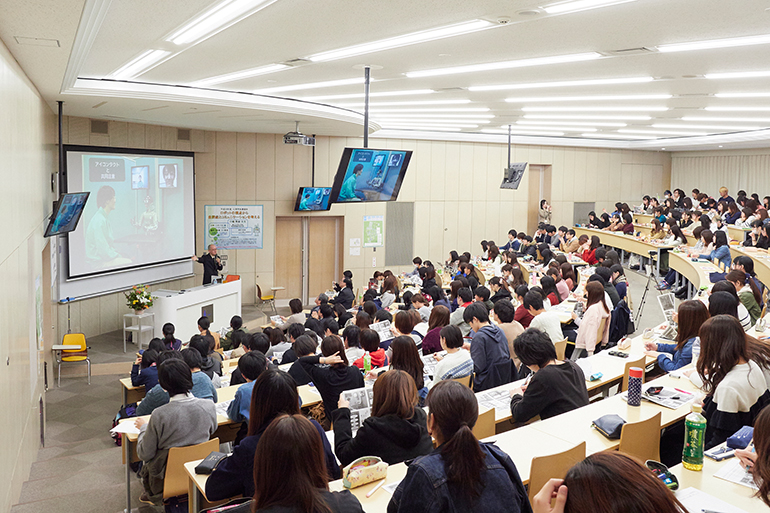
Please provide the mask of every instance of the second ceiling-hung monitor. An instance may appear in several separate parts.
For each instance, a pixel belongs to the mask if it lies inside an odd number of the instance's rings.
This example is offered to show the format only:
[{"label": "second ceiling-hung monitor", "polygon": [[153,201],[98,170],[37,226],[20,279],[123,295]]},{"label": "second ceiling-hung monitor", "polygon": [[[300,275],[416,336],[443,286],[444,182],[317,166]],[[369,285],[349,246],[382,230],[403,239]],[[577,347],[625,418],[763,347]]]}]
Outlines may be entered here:
[{"label": "second ceiling-hung monitor", "polygon": [[331,187],[300,187],[295,204],[295,211],[326,211],[330,209],[331,204],[330,200],[331,191]]},{"label": "second ceiling-hung monitor", "polygon": [[368,202],[391,201],[396,200],[412,155],[412,150],[394,150],[359,148],[345,148],[335,178],[331,194],[331,202]]}]

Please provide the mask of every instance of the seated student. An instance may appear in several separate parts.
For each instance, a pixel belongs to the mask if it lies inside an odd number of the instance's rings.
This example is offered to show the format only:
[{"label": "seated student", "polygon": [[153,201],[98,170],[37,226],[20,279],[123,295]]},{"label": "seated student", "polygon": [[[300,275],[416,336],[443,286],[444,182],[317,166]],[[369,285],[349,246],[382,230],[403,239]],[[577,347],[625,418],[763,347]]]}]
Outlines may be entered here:
[{"label": "seated student", "polygon": [[[248,497],[254,496],[254,471],[255,455],[260,438],[274,419],[282,415],[300,415],[299,397],[296,384],[289,374],[275,370],[263,372],[255,383],[251,401],[248,434],[233,450],[232,454],[222,460],[216,467],[206,481],[206,497],[213,502],[241,495]],[[315,420],[310,420],[322,445],[325,471],[329,479],[338,479],[341,474],[339,467],[335,460],[330,444],[321,426]]]},{"label": "seated student", "polygon": [[469,263],[461,264],[460,268],[462,275],[468,282],[468,286],[473,293],[478,286],[479,286],[479,282],[476,276],[475,271],[475,267]]},{"label": "seated student", "polygon": [[165,350],[180,350],[182,342],[174,336],[175,334],[175,326],[171,323],[165,323],[162,328],[164,347]]},{"label": "seated student", "polygon": [[353,284],[351,279],[347,278],[343,280],[344,287],[339,290],[336,297],[330,300],[330,303],[342,305],[345,309],[350,309],[355,299],[355,295],[353,291]]},{"label": "seated student", "polygon": [[666,231],[661,222],[658,219],[654,218],[651,221],[651,229],[649,237],[651,241],[657,240],[661,240],[666,238]]},{"label": "seated student", "polygon": [[333,424],[335,444],[335,453],[343,467],[363,456],[377,456],[389,464],[399,463],[430,453],[433,449],[432,441],[427,429],[427,418],[423,409],[418,406],[418,393],[414,381],[409,373],[403,370],[394,369],[380,374],[374,384],[371,411],[371,416],[365,419],[354,437],[352,434],[349,402],[340,396],[337,409],[333,414]]},{"label": "seated student", "polygon": [[596,252],[600,247],[600,238],[594,234],[590,239],[590,242],[586,241],[581,247],[582,251],[581,253],[581,257],[584,261],[590,265],[594,265],[597,263]]},{"label": "seated student", "polygon": [[440,305],[433,308],[431,312],[428,324],[428,331],[423,339],[421,348],[423,356],[443,350],[440,343],[440,332],[443,327],[449,324],[450,318],[449,308]]},{"label": "seated student", "polygon": [[428,305],[428,300],[421,294],[419,293],[412,296],[411,302],[414,309],[418,311],[420,317],[423,322],[428,322],[431,313],[431,309]]},{"label": "seated student", "polygon": [[324,293],[320,293],[314,301],[315,305],[311,310],[311,314],[319,311],[321,305],[329,304],[328,303],[328,296]]},{"label": "seated student", "polygon": [[575,230],[570,228],[565,231],[565,235],[560,243],[559,248],[562,252],[567,253],[572,253],[577,252],[580,246],[579,240],[576,236]]},{"label": "seated student", "polygon": [[[587,298],[585,310],[581,320],[573,311],[572,318],[579,326],[575,343],[575,349],[572,355],[573,362],[584,355],[590,356],[594,354],[597,344],[603,347],[608,343],[610,327],[610,312],[604,300],[604,289],[599,281],[591,281],[586,284],[586,292]],[[601,336],[601,340],[597,340],[599,336],[599,328],[604,321],[604,326]]]},{"label": "seated student", "polygon": [[560,242],[560,238],[561,234],[557,233],[557,229],[554,225],[548,224],[546,226],[546,237],[544,241],[547,245],[558,247]]},{"label": "seated student", "polygon": [[208,441],[218,426],[215,404],[209,400],[196,398],[190,395],[193,384],[191,372],[187,364],[179,359],[174,358],[165,361],[158,367],[158,377],[160,385],[169,393],[170,399],[169,403],[155,409],[149,420],[139,417],[134,422],[139,431],[136,449],[138,457],[145,463],[140,472],[145,491],[139,499],[143,502],[151,502],[159,507],[162,503],[163,484],[168,453],[168,449],[199,444]]},{"label": "seated student", "polygon": [[682,213],[681,218],[679,222],[679,227],[683,230],[690,227],[693,223],[692,217],[692,213],[688,210],[684,210]]},{"label": "seated student", "polygon": [[622,227],[623,223],[619,213],[615,212],[611,216],[609,225],[602,230],[607,231],[613,231],[611,232],[618,231]]},{"label": "seated student", "polygon": [[491,311],[494,305],[490,298],[491,293],[487,287],[483,286],[478,286],[474,292],[474,301],[481,303],[485,305],[488,311]]},{"label": "seated student", "polygon": [[762,309],[760,306],[761,298],[761,293],[752,280],[747,279],[746,272],[739,270],[731,270],[724,278],[735,286],[739,299],[748,312],[750,317],[750,325],[753,326],[761,315]]},{"label": "seated student", "polygon": [[507,339],[504,332],[497,326],[490,324],[488,312],[483,304],[473,303],[464,310],[463,314],[464,320],[474,332],[470,351],[474,364],[474,374],[473,387],[475,392],[480,392],[501,384],[498,374],[497,366],[510,361],[510,356]]},{"label": "seated student", "polygon": [[513,349],[513,342],[525,329],[520,323],[515,320],[515,309],[512,303],[507,300],[502,300],[495,304],[492,314],[494,320],[496,324],[504,333],[508,342],[509,350],[509,355],[516,365],[518,371],[520,363]]},{"label": "seated student", "polygon": [[700,344],[698,337],[699,330],[703,324],[710,316],[704,303],[698,300],[683,301],[679,306],[675,319],[678,325],[676,344],[666,344],[651,342],[645,342],[644,346],[646,355],[657,359],[658,366],[666,372],[670,372],[690,364],[692,360],[692,348],[695,343]]},{"label": "seated student", "polygon": [[533,318],[533,317],[529,311],[524,305],[524,298],[529,291],[529,288],[525,285],[521,285],[515,289],[516,299],[519,305],[516,309],[515,313],[514,320],[518,322],[526,329],[530,324]]},{"label": "seated student", "polygon": [[766,505],[770,506],[770,408],[764,408],[757,418],[754,424],[753,441],[753,448],[749,447],[742,449],[736,450],[735,453],[743,467],[753,474],[754,483],[758,490],[757,495]]},{"label": "seated student", "polygon": [[147,349],[142,354],[137,356],[131,371],[131,378],[132,386],[136,387],[144,385],[147,392],[158,384],[158,373],[156,365],[156,360],[158,356],[158,351]]},{"label": "seated student", "polygon": [[269,359],[277,358],[280,363],[283,353],[291,348],[291,343],[285,340],[283,331],[277,328],[267,327],[263,331],[269,338],[271,346],[265,356]]},{"label": "seated student", "polygon": [[[362,329],[359,334],[359,338],[361,346],[365,353],[364,354],[368,352],[371,359],[371,363],[372,369],[383,367],[388,365],[389,359],[384,348],[381,345],[379,334],[373,330],[369,329]],[[360,369],[364,369],[364,357],[363,355],[350,364]],[[389,345],[393,341],[387,341]]]},{"label": "seated student", "polygon": [[364,350],[360,344],[360,334],[362,329],[355,325],[352,325],[347,327],[343,330],[342,337],[344,344],[346,357],[350,365],[365,354]]},{"label": "seated student", "polygon": [[653,218],[656,219],[662,224],[666,222],[667,218],[662,207],[658,206],[658,207],[653,208]]},{"label": "seated student", "polygon": [[699,258],[709,260],[723,264],[727,268],[729,268],[731,264],[731,256],[726,234],[721,230],[714,233],[714,239],[715,249],[708,254],[703,254],[699,255]]},{"label": "seated student", "polygon": [[708,420],[704,440],[705,449],[709,449],[724,442],[727,438],[744,426],[751,426],[762,408],[770,403],[770,392],[761,367],[752,358],[748,340],[738,320],[729,315],[717,315],[704,322],[699,333],[701,352],[696,365],[697,375],[693,370],[685,372],[697,386],[703,384],[702,388],[707,395],[703,402],[703,415]]},{"label": "seated student", "polygon": [[435,352],[434,357],[438,362],[434,371],[433,381],[430,387],[434,386],[438,381],[467,377],[473,375],[473,360],[469,352],[464,347],[464,342],[461,331],[455,326],[448,325],[441,328],[439,337],[441,348],[447,352],[446,356],[441,356]]},{"label": "seated student", "polygon": [[740,218],[741,213],[738,206],[735,202],[730,202],[727,206],[727,213],[723,217],[725,224],[730,225],[734,225]]},{"label": "seated student", "polygon": [[[306,331],[302,325],[298,323],[292,323],[286,332],[286,336],[291,347],[285,351],[279,363],[282,365],[296,361],[298,357],[294,349],[294,343],[298,337],[304,335]],[[314,336],[313,339],[315,341]]]},{"label": "seated student", "polygon": [[569,292],[574,291],[577,287],[579,283],[579,278],[578,278],[573,266],[569,263],[562,263],[559,267],[560,276],[565,283]]},{"label": "seated student", "polygon": [[[197,325],[199,334],[205,338],[209,336],[209,341],[210,345],[209,354],[212,358],[219,359],[221,363],[222,358],[219,353],[215,354],[216,350],[220,349],[220,337],[219,333],[210,331],[210,319],[206,316],[198,318]],[[211,343],[211,339],[213,339],[213,346]]]},{"label": "seated student", "polygon": [[466,308],[472,304],[473,296],[470,288],[463,287],[458,290],[458,307],[450,316],[450,324],[460,327],[464,337],[469,335],[471,328],[464,320],[464,312]]},{"label": "seated student", "polygon": [[402,335],[395,337],[389,349],[392,353],[392,358],[390,358],[390,369],[396,369],[404,371],[411,375],[417,387],[418,395],[418,405],[423,406],[425,397],[427,396],[428,390],[424,383],[424,363],[417,348],[414,344],[410,337]]},{"label": "seated student", "polygon": [[612,272],[610,268],[604,267],[603,266],[596,269],[595,275],[602,278],[602,284],[612,303],[611,306],[613,310],[617,306],[621,299],[617,289],[612,283]]},{"label": "seated student", "polygon": [[261,373],[267,370],[267,360],[264,354],[254,351],[250,351],[239,359],[238,363],[238,367],[246,383],[239,386],[234,398],[229,405],[227,411],[228,417],[235,422],[249,421],[251,396],[255,381]]},{"label": "seated student", "polygon": [[[556,283],[554,279],[551,275],[548,274],[540,279],[540,284],[543,291],[550,302],[551,306],[557,306],[561,301],[560,294],[556,286]],[[554,270],[553,272],[558,272]]]},{"label": "seated student", "polygon": [[524,423],[538,415],[544,420],[587,405],[589,400],[584,373],[578,365],[569,360],[559,361],[553,344],[545,333],[540,330],[529,328],[513,342],[516,353],[521,362],[534,373],[528,385],[524,385],[510,391],[512,420],[517,423]]},{"label": "seated student", "polygon": [[601,229],[605,227],[602,219],[596,215],[595,211],[590,211],[588,215],[588,219],[587,226],[589,228],[597,229]]},{"label": "seated student", "polygon": [[610,267],[611,277],[611,284],[615,287],[617,292],[620,299],[626,298],[628,294],[628,281],[625,276],[623,267],[619,264],[614,264]]},{"label": "seated student", "polygon": [[303,307],[302,302],[299,298],[294,298],[288,302],[292,314],[288,318],[281,316],[281,323],[276,323],[271,320],[272,325],[284,331],[286,331],[291,324],[298,323],[304,325],[307,319],[306,315],[303,312]]},{"label": "seated student", "polygon": [[630,213],[625,213],[622,217],[621,227],[620,225],[619,230],[626,235],[633,235],[634,231],[633,219]]},{"label": "seated student", "polygon": [[743,243],[743,246],[750,247],[755,247],[761,249],[767,249],[770,245],[770,239],[768,239],[767,226],[762,220],[756,220],[752,223],[751,230]]},{"label": "seated student", "polygon": [[555,284],[558,294],[558,298],[560,302],[565,300],[569,297],[570,291],[570,286],[562,277],[560,270],[560,265],[549,268],[546,273],[549,276],[554,280]]},{"label": "seated student", "polygon": [[751,322],[749,313],[740,301],[735,290],[735,285],[725,280],[723,280],[713,285],[710,295],[708,297],[708,307],[710,316],[722,314],[731,315],[738,319],[742,326],[745,332],[751,328]]},{"label": "seated student", "polygon": [[[393,324],[391,326],[391,331],[395,338],[402,335],[411,338],[416,347],[421,347],[423,336],[414,330],[418,320],[419,320],[415,311],[414,317],[410,311],[401,310],[395,315]],[[386,352],[390,358],[390,348],[388,348]]]},{"label": "seated student", "polygon": [[473,392],[461,383],[450,381],[442,381],[434,386],[428,397],[429,410],[428,431],[438,443],[438,447],[428,455],[416,459],[409,465],[405,478],[400,482],[391,499],[388,508],[388,513],[423,513],[443,511],[501,511],[516,513],[531,511],[527,495],[514,463],[509,456],[492,443],[479,442],[474,436],[472,430],[478,418],[478,402]]},{"label": "seated student", "polygon": [[418,256],[417,256],[415,257],[414,257],[412,263],[413,261],[414,268],[413,270],[407,273],[404,274],[407,276],[418,276],[419,274],[419,269],[422,267],[423,263],[422,259]]},{"label": "seated student", "polygon": [[511,250],[514,251],[518,250],[519,244],[517,238],[517,233],[515,229],[510,229],[507,235],[508,240],[505,245],[499,247],[500,251],[507,251]]},{"label": "seated student", "polygon": [[335,319],[332,318],[322,319],[321,326],[324,332],[324,337],[332,335],[339,335],[339,325]]},{"label": "seated student", "polygon": [[231,318],[230,325],[231,330],[226,334],[224,338],[220,340],[221,348],[226,351],[236,348],[233,344],[232,338],[235,332],[239,332],[248,333],[248,330],[243,326],[243,322],[242,317],[236,315]]},{"label": "seated student", "polygon": [[191,392],[193,396],[203,399],[211,399],[215,404],[218,400],[218,395],[215,387],[211,380],[201,369],[202,360],[200,354],[197,350],[191,348],[187,348],[181,351],[181,356],[190,369],[192,374],[193,385]]},{"label": "seated student", "polygon": [[594,255],[597,267],[602,265],[604,263],[607,252],[606,248],[600,247],[595,250]]},{"label": "seated student", "polygon": [[371,316],[366,311],[362,311],[357,313],[355,320],[355,325],[360,329],[368,329],[373,322],[374,322]]},{"label": "seated student", "polygon": [[510,301],[512,297],[511,294],[509,285],[504,278],[494,277],[488,281],[490,291],[494,294],[489,298],[492,305],[501,300],[506,299]]},{"label": "seated student", "polygon": [[[249,352],[254,351],[258,352],[264,355],[270,347],[270,343],[268,337],[263,333],[255,333],[248,336],[240,347],[244,349],[242,356]],[[230,386],[239,385],[247,382],[246,381],[238,367],[237,367],[232,371],[230,379]],[[268,368],[276,367],[274,365],[268,362]]]},{"label": "seated student", "polygon": [[759,306],[764,307],[761,296],[764,292],[764,286],[761,281],[759,281],[754,270],[754,262],[752,257],[742,255],[737,257],[733,260],[732,269],[743,271],[746,275],[746,284],[752,288],[750,282],[753,284],[760,293],[760,301]]},{"label": "seated student", "polygon": [[386,278],[383,283],[383,289],[381,297],[381,307],[384,309],[389,307],[398,300],[398,294],[399,296],[397,281],[396,277],[391,275]]},{"label": "seated student", "polygon": [[[155,409],[169,402],[169,395],[167,391],[163,389],[161,385],[157,384],[151,389],[147,390],[146,394],[138,404],[136,408],[136,416],[150,415]],[[156,367],[165,361],[171,359],[183,359],[183,355],[179,351],[169,350],[158,354],[156,361]],[[191,351],[197,353],[197,351],[188,348],[187,351]]]},{"label": "seated student", "polygon": [[189,347],[198,350],[201,355],[202,361],[201,369],[216,385],[222,375],[222,365],[220,360],[210,356],[214,352],[210,347],[210,342],[200,335],[194,335],[190,340]]},{"label": "seated student", "polygon": [[544,305],[542,296],[536,290],[531,290],[524,295],[523,304],[533,318],[528,326],[531,328],[536,328],[548,334],[553,343],[559,342],[565,338],[561,328],[561,324],[558,313],[554,312],[546,311]]},{"label": "seated student", "polygon": [[[316,341],[308,335],[301,335],[292,343],[293,351],[297,356],[299,358],[307,356],[311,356],[315,354],[317,347]],[[302,386],[311,382],[312,380],[300,363],[298,361],[294,361],[288,370],[288,374],[294,378],[297,386]]]},{"label": "seated student", "polygon": [[[336,409],[341,391],[364,387],[363,376],[359,369],[349,365],[345,355],[344,345],[340,337],[334,335],[325,338],[321,344],[321,355],[304,356],[298,360],[311,379],[322,398],[327,419],[331,419],[332,412]],[[370,330],[366,330],[361,334],[362,344],[366,350],[368,346],[365,332]],[[376,337],[379,344],[379,336],[373,332]]]}]

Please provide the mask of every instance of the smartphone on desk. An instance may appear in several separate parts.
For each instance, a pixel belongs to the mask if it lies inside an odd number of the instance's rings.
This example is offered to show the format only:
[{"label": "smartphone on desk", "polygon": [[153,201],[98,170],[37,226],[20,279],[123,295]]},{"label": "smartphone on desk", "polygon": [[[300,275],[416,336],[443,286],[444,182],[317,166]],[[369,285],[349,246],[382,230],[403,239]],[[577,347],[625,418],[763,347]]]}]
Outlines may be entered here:
[{"label": "smartphone on desk", "polygon": [[715,461],[722,461],[734,457],[735,455],[734,449],[730,448],[726,446],[720,446],[704,452],[704,455],[711,459]]}]

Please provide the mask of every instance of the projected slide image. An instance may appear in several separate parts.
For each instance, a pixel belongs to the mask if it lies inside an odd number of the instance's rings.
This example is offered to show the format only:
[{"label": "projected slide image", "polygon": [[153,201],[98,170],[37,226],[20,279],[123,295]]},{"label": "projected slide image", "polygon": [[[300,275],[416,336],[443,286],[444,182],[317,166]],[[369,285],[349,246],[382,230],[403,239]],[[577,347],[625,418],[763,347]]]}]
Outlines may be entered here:
[{"label": "projected slide image", "polygon": [[386,201],[392,199],[394,194],[394,189],[398,181],[405,158],[406,152],[400,151],[357,149],[352,152],[337,200],[339,202],[366,201]]},{"label": "projected slide image", "polygon": [[132,189],[148,189],[148,184],[149,166],[139,166],[137,167],[132,167],[131,169]]},{"label": "projected slide image", "polygon": [[177,164],[164,164],[159,166],[159,174],[158,172],[159,186],[161,188],[177,188]]}]

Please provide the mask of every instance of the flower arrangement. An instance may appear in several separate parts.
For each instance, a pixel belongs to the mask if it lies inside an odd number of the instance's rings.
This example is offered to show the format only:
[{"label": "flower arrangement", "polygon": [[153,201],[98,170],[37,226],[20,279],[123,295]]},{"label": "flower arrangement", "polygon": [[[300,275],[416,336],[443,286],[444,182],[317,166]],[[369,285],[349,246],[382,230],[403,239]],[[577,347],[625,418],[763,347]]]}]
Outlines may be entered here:
[{"label": "flower arrangement", "polygon": [[127,306],[136,312],[140,312],[153,306],[153,299],[149,287],[142,285],[135,285],[128,293],[124,293],[127,300]]}]

